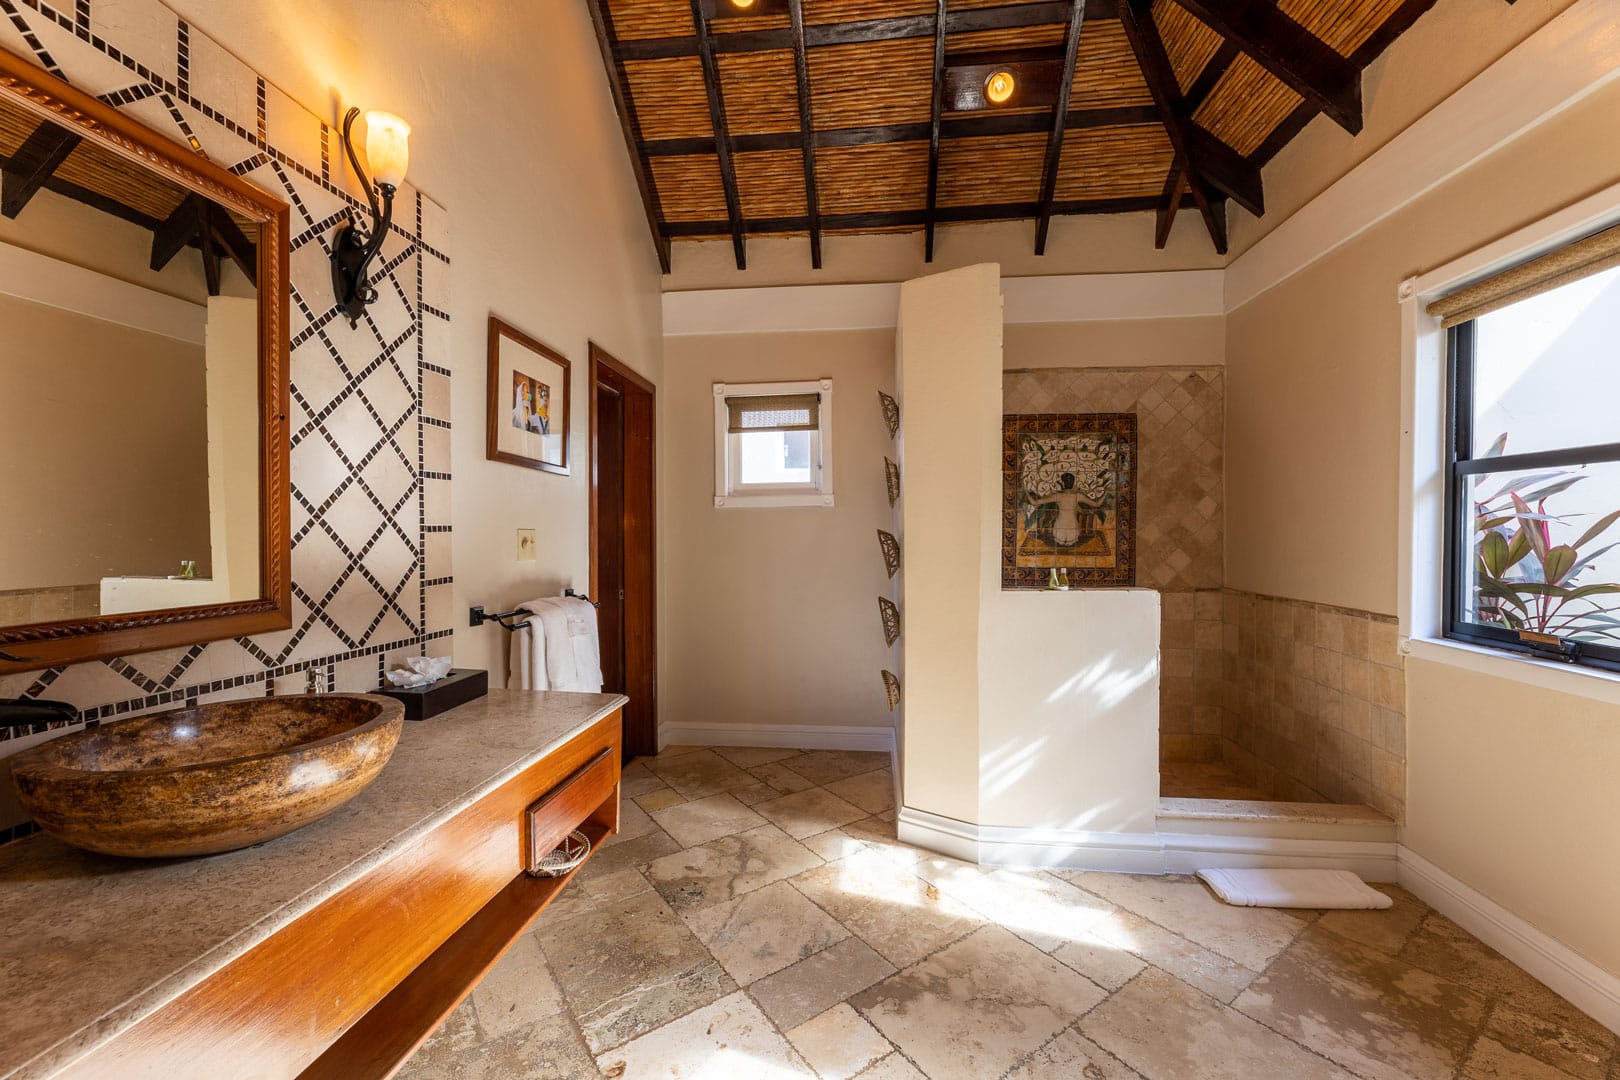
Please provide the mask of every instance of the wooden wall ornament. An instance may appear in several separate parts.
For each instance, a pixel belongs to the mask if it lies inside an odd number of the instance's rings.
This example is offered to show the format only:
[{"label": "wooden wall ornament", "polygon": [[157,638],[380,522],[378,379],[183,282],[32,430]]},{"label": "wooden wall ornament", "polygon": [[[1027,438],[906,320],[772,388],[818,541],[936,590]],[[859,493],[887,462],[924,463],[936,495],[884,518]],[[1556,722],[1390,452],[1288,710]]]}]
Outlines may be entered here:
[{"label": "wooden wall ornament", "polygon": [[901,701],[901,687],[899,679],[892,671],[882,670],[881,674],[885,688],[887,704],[890,711],[895,711],[899,708]]},{"label": "wooden wall ornament", "polygon": [[886,645],[891,647],[899,640],[901,633],[901,624],[900,611],[894,602],[884,597],[879,597],[878,601]]},{"label": "wooden wall ornament", "polygon": [[886,485],[889,504],[892,509],[897,503],[901,494],[901,477],[898,465],[890,459],[884,458]]},{"label": "wooden wall ornament", "polygon": [[891,580],[901,567],[901,548],[898,540],[892,533],[879,529],[877,533],[882,551],[887,575]]},{"label": "wooden wall ornament", "polygon": [[900,424],[900,410],[896,399],[880,390],[878,394],[885,422],[891,439],[897,436]]}]

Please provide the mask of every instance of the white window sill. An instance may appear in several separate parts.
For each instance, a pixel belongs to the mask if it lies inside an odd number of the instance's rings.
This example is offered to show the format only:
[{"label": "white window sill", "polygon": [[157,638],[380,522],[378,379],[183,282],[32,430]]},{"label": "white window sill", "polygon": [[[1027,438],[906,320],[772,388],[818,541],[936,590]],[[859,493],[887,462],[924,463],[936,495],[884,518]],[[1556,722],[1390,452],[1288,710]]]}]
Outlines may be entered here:
[{"label": "white window sill", "polygon": [[752,494],[736,494],[714,497],[714,508],[829,508],[835,506],[833,493],[807,492],[802,493]]},{"label": "white window sill", "polygon": [[1534,658],[1524,655],[1449,639],[1411,638],[1406,640],[1404,650],[1408,656],[1425,661],[1443,664],[1552,691],[1586,698],[1620,706],[1620,674],[1598,669]]}]

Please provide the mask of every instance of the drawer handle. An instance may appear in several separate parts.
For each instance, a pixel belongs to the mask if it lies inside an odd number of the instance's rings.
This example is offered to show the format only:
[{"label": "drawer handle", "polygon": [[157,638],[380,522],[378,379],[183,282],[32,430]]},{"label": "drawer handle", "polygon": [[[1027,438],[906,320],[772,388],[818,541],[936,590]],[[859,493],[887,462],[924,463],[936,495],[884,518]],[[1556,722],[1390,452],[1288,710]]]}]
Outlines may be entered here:
[{"label": "drawer handle", "polygon": [[528,843],[525,871],[531,875],[541,873],[542,862],[610,793],[613,786],[611,764],[614,747],[606,747],[599,752],[526,810],[525,815]]}]

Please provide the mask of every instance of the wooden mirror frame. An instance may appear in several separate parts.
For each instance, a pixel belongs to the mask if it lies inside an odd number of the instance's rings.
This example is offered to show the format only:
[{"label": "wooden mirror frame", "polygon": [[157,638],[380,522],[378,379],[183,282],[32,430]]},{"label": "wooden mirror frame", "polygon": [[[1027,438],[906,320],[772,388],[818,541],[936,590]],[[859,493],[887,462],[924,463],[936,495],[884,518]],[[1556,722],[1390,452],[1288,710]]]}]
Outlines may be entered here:
[{"label": "wooden mirror frame", "polygon": [[0,675],[285,629],[291,626],[289,428],[289,326],[288,317],[289,209],[286,203],[198,154],[11,53],[0,48],[0,94],[47,121],[75,128],[85,137],[180,186],[207,197],[260,223],[258,254],[260,441],[260,529],[261,575],[259,599],[220,604],[0,627],[0,665]]}]

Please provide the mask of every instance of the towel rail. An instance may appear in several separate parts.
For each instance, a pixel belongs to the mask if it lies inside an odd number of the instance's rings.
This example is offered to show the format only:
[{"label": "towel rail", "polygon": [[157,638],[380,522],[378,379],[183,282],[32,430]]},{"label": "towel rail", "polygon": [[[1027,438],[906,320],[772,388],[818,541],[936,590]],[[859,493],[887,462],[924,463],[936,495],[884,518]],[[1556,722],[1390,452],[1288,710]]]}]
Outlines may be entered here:
[{"label": "towel rail", "polygon": [[[519,623],[512,620],[531,614],[522,608],[506,612],[487,613],[483,605],[476,605],[469,608],[469,626],[478,627],[487,622],[493,622],[510,632],[515,632],[529,627],[532,620],[526,618]],[[600,608],[600,603],[593,601],[587,596],[569,588],[564,593],[565,597],[583,600],[595,608]]]}]

